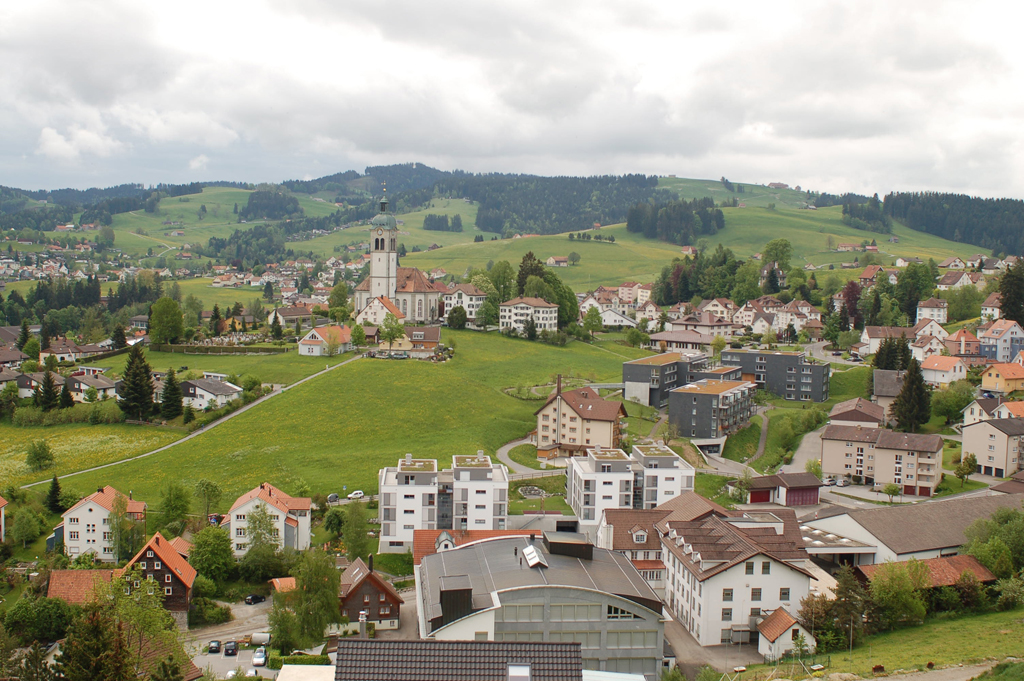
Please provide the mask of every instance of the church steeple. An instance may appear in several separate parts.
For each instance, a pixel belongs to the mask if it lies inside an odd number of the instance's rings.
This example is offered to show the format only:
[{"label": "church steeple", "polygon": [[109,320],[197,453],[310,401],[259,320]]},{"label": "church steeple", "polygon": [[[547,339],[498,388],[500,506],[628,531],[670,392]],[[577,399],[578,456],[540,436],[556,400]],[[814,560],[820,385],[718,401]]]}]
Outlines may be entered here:
[{"label": "church steeple", "polygon": [[380,212],[371,221],[371,236],[372,242],[370,271],[371,291],[372,297],[385,296],[394,299],[397,287],[397,219],[388,212],[388,202],[385,186],[383,195],[380,201]]}]

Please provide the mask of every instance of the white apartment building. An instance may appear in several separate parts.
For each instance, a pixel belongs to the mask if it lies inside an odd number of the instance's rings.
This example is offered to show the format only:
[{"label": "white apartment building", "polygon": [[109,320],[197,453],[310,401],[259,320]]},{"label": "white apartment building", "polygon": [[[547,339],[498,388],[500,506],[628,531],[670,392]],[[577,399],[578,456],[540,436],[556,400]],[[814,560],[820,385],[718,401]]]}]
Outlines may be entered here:
[{"label": "white apartment building", "polygon": [[809,594],[812,575],[808,570],[809,560],[794,512],[788,508],[769,512],[748,511],[737,517],[708,516],[692,521],[674,521],[667,519],[655,524],[661,540],[666,571],[665,602],[673,617],[679,621],[702,646],[757,641],[757,624],[767,615],[780,607],[792,612],[799,608],[800,601]]},{"label": "white apartment building", "polygon": [[439,470],[435,459],[413,459],[410,453],[395,466],[381,469],[379,473],[380,515],[381,525],[380,552],[404,552],[412,548],[415,530],[445,529],[466,530],[506,530],[509,480],[505,465],[492,463],[490,458],[480,451],[474,456],[454,455],[452,468]]},{"label": "white apartment building", "polygon": [[443,320],[447,321],[448,313],[455,307],[460,306],[464,308],[467,316],[467,323],[472,326],[476,326],[476,319],[479,309],[486,300],[488,294],[471,284],[458,284],[442,295],[444,306]]},{"label": "white apartment building", "polygon": [[1001,478],[1010,476],[1021,469],[1021,440],[1024,435],[1024,418],[995,418],[963,426],[963,456],[974,454],[977,461],[977,473]]},{"label": "white apartment building", "polygon": [[109,523],[109,517],[113,510],[115,501],[118,497],[124,497],[127,503],[126,510],[127,516],[134,521],[145,521],[147,506],[144,502],[133,500],[109,485],[82,499],[63,514],[63,521],[55,530],[54,534],[58,541],[62,535],[66,554],[72,558],[92,552],[97,559],[103,562],[117,562],[112,533]]},{"label": "white apartment building", "polygon": [[558,320],[558,306],[538,298],[517,297],[501,304],[499,309],[500,325],[501,330],[514,329],[518,332],[522,332],[527,319],[533,318],[538,332],[545,329],[552,331],[557,330]]},{"label": "white apartment building", "polygon": [[652,509],[684,493],[693,489],[695,473],[694,467],[670,449],[661,445],[634,446],[631,455],[620,449],[592,448],[586,450],[586,456],[570,458],[567,473],[567,501],[583,525],[596,525],[601,521],[604,511],[610,509]]},{"label": "white apartment building", "polygon": [[248,549],[248,517],[258,506],[263,506],[269,514],[274,526],[272,533],[283,548],[291,548],[297,551],[307,550],[311,543],[311,499],[290,496],[268,483],[262,483],[257,487],[239,497],[221,523],[221,527],[225,528],[231,538],[234,556],[239,559],[245,555]]},{"label": "white apartment building", "polygon": [[926,319],[931,319],[941,324],[947,324],[948,308],[948,301],[941,299],[933,298],[919,302],[917,308],[917,323]]}]

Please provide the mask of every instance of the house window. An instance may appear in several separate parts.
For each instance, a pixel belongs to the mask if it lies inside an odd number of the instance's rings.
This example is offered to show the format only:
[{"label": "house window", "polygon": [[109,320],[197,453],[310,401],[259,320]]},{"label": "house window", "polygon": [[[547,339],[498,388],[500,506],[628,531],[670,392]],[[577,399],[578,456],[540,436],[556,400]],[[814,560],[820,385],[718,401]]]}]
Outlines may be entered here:
[{"label": "house window", "polygon": [[722,621],[727,622],[732,621],[732,616],[733,612],[731,608],[722,608]]},{"label": "house window", "polygon": [[78,540],[79,538],[79,532],[77,531],[70,531],[69,534],[69,539],[74,540]]},{"label": "house window", "polygon": [[379,596],[379,601],[381,602],[385,602],[386,598],[386,596],[384,593],[380,593]]},{"label": "house window", "polygon": [[172,581],[172,577],[170,574],[166,574],[168,575],[165,575],[165,583],[169,583]]},{"label": "house window", "polygon": [[370,596],[369,594],[365,594],[363,598],[364,605],[365,604],[369,604],[370,602]]},{"label": "house window", "polygon": [[752,562],[747,562],[745,565],[745,574],[748,575],[753,575],[754,573],[754,563]]},{"label": "house window", "polygon": [[171,587],[165,587],[164,592],[165,596],[171,596],[173,592],[173,588]]},{"label": "house window", "polygon": [[162,569],[162,565],[160,561],[156,561],[154,564],[154,568],[155,570],[159,570]]},{"label": "house window", "polygon": [[733,599],[733,589],[729,588],[723,589],[722,596],[722,600],[726,602],[731,602]]},{"label": "house window", "polygon": [[760,601],[762,592],[761,588],[753,588],[751,591],[751,601]]},{"label": "house window", "polygon": [[150,558],[154,555],[152,550],[147,551],[147,552],[146,556]]},{"label": "house window", "polygon": [[790,588],[781,588],[779,597],[781,601],[790,601]]},{"label": "house window", "polygon": [[147,563],[145,562],[140,562],[140,569],[142,570],[146,570],[147,568]]},{"label": "house window", "polygon": [[762,561],[762,575],[766,575],[770,574],[771,568],[771,563],[768,561]]}]

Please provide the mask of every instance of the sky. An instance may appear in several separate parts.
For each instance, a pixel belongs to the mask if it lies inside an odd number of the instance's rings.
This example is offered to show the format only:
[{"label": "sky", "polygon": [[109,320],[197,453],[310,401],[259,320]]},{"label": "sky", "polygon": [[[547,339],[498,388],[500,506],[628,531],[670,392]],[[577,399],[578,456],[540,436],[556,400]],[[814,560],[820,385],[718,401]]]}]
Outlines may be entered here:
[{"label": "sky", "polygon": [[1024,61],[1018,23],[1024,10],[1011,3],[918,1],[798,2],[532,1],[182,0],[169,3],[73,0],[0,1],[0,184],[28,189],[212,180],[263,182],[313,178],[365,166],[416,161],[445,170],[579,175],[640,173],[764,183],[776,181],[832,193],[926,190],[1024,198]]}]

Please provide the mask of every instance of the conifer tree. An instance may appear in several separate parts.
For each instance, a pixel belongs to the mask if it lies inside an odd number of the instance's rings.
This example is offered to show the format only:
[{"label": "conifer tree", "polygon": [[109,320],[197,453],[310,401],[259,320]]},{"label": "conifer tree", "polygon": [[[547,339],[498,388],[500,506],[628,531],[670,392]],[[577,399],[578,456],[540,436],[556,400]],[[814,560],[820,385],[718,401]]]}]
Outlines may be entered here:
[{"label": "conifer tree", "polygon": [[143,355],[140,345],[136,344],[131,348],[125,370],[122,386],[121,398],[118,404],[127,416],[141,420],[152,411],[153,386],[150,368]]},{"label": "conifer tree", "polygon": [[183,413],[182,396],[182,392],[174,370],[170,368],[165,379],[164,386],[161,396],[161,403],[160,410],[164,419],[170,420],[175,418]]},{"label": "conifer tree", "polygon": [[17,340],[15,344],[18,350],[22,350],[31,338],[31,334],[29,330],[29,325],[27,319],[23,319],[20,332]]},{"label": "conifer tree", "polygon": [[280,340],[283,336],[283,329],[281,325],[279,316],[275,314],[271,326],[271,333],[272,337],[276,340]]},{"label": "conifer tree", "polygon": [[127,346],[127,340],[125,334],[124,328],[119,324],[115,326],[110,338],[113,342],[114,348],[118,350]]},{"label": "conifer tree", "polygon": [[890,414],[896,421],[900,429],[909,432],[915,432],[919,426],[928,421],[931,415],[930,404],[931,393],[924,381],[919,362],[912,358],[905,374],[903,388],[890,407]]},{"label": "conifer tree", "polygon": [[1002,318],[1015,321],[1019,324],[1024,324],[1024,260],[1020,260],[1005,272],[1000,279],[999,290],[1001,297],[1001,304],[1000,313]]},{"label": "conifer tree", "polygon": [[59,406],[60,399],[52,373],[48,369],[44,374],[43,380],[36,390],[35,397],[36,405],[46,413]]},{"label": "conifer tree", "polygon": [[56,475],[54,475],[45,500],[46,506],[53,514],[60,514],[65,510],[60,500],[61,489],[59,481]]},{"label": "conifer tree", "polygon": [[40,350],[45,350],[49,349],[51,345],[50,338],[50,333],[47,322],[44,320],[41,325],[39,342],[40,340]]},{"label": "conifer tree", "polygon": [[75,402],[69,388],[69,383],[67,378],[60,392],[59,403],[59,407],[62,409],[70,408],[74,406]]}]

